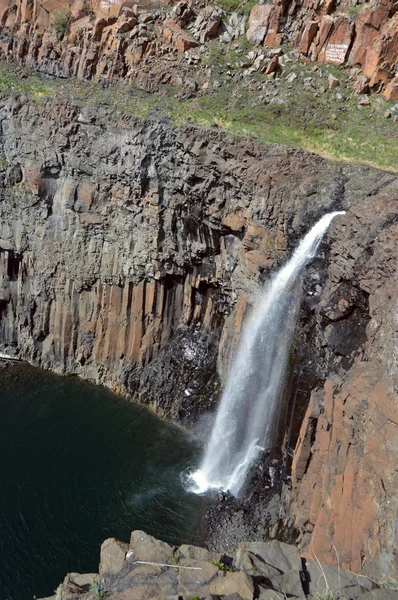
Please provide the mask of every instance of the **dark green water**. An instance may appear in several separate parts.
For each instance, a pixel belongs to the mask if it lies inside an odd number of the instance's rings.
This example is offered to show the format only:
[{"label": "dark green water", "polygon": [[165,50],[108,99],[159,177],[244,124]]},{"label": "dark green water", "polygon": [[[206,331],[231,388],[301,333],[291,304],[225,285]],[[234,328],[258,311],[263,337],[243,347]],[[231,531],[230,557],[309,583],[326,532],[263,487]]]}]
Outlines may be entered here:
[{"label": "dark green water", "polygon": [[96,572],[98,568],[100,543],[109,536],[128,541],[131,530],[141,529],[170,543],[200,542],[205,507],[200,497],[186,493],[180,479],[181,472],[198,464],[200,449],[178,429],[164,423],[145,410],[120,399],[106,390],[73,378],[62,378],[33,368],[21,366],[0,371],[0,600],[27,600],[52,594],[67,572]]}]

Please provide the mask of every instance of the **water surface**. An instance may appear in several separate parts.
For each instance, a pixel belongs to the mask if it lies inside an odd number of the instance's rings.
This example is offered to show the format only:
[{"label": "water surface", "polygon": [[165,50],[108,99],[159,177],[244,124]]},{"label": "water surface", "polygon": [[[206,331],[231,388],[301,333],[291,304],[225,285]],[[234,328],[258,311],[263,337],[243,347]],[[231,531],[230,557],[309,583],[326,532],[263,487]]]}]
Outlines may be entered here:
[{"label": "water surface", "polygon": [[121,399],[104,389],[73,378],[64,378],[30,367],[20,365],[0,372],[0,600],[27,600],[52,594],[67,572],[96,572],[98,568],[100,543],[109,536],[128,541],[131,530],[141,529],[170,543],[200,542],[205,507],[203,499],[185,491],[180,479],[181,472],[198,464],[200,449],[181,430],[165,423],[144,409]]}]

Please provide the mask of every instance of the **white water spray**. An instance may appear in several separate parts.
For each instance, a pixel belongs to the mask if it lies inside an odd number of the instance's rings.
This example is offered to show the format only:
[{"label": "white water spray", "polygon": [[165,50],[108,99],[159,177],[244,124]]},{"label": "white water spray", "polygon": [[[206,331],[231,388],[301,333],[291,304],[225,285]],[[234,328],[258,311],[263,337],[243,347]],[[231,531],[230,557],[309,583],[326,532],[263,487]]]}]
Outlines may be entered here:
[{"label": "white water spray", "polygon": [[279,402],[283,386],[300,297],[296,284],[303,268],[315,255],[324,234],[333,218],[345,212],[337,211],[323,216],[305,236],[286,265],[279,270],[266,287],[259,305],[245,324],[226,386],[221,399],[211,437],[200,468],[190,476],[192,492],[203,493],[210,489],[229,491],[236,496],[243,489],[249,470],[264,450],[271,448],[275,433]]}]

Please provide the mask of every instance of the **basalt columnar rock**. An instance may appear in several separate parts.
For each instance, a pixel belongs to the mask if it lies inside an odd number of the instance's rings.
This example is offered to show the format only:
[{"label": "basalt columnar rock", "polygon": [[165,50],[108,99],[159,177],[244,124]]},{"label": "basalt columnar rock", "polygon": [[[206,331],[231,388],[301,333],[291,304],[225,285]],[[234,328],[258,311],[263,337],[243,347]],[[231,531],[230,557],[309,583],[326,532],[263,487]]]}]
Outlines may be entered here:
[{"label": "basalt columnar rock", "polygon": [[299,438],[292,469],[292,489],[285,487],[282,520],[297,529],[304,555],[366,573],[378,580],[395,574],[398,562],[395,547],[398,484],[395,457],[398,444],[396,335],[398,218],[398,178],[363,167],[340,166],[305,152],[233,138],[215,129],[173,128],[165,121],[141,120],[103,110],[76,107],[55,99],[36,103],[17,97],[0,102],[0,339],[4,352],[17,350],[22,358],[59,372],[78,374],[137,398],[165,416],[190,424],[217,401],[219,380],[224,381],[248,305],[255,303],[264,281],[309,228],[323,213],[341,208],[348,211],[331,225],[316,261],[309,267],[305,280],[302,311],[294,347],[296,363],[291,387],[295,419],[286,419],[285,445],[293,447]]},{"label": "basalt columnar rock", "polygon": [[79,598],[89,600],[100,597],[116,600],[194,600],[255,600],[282,600],[290,597],[303,599],[310,594],[312,598],[340,598],[344,600],[382,600],[398,597],[398,591],[386,596],[386,591],[368,578],[316,561],[302,559],[296,547],[278,541],[250,543],[242,542],[231,554],[216,554],[199,547],[185,545],[174,548],[140,531],[132,531],[130,544],[124,544],[114,539],[105,540],[101,548],[101,560],[98,574],[68,574],[54,596],[44,600],[74,600]]},{"label": "basalt columnar rock", "polygon": [[4,345],[18,346],[22,357],[61,372],[73,372],[139,396],[161,413],[185,421],[193,420],[191,412],[206,408],[217,387],[215,364],[219,356],[220,375],[227,364],[244,316],[247,296],[257,293],[261,282],[284,257],[290,240],[297,239],[311,221],[328,210],[344,205],[344,174],[320,158],[297,151],[236,140],[214,130],[172,129],[167,123],[101,115],[97,110],[78,109],[53,100],[38,106],[19,98],[1,107],[2,193],[0,231],[1,265],[1,340]]},{"label": "basalt columnar rock", "polygon": [[[0,58],[17,62],[29,68],[60,77],[75,77],[82,79],[138,81],[149,90],[157,85],[171,82],[172,75],[183,72],[188,77],[193,72],[179,58],[192,49],[209,52],[208,41],[217,37],[220,43],[232,42],[246,33],[248,40],[258,45],[278,46],[286,42],[296,48],[305,60],[343,64],[359,67],[370,88],[380,91],[394,78],[398,61],[398,15],[394,0],[374,0],[368,2],[344,0],[339,2],[305,0],[299,3],[283,0],[255,5],[249,17],[235,13],[229,15],[219,8],[201,3],[192,3],[182,0],[171,6],[162,0],[154,4],[129,0],[3,0],[0,10]],[[388,84],[387,98],[395,99]]]},{"label": "basalt columnar rock", "polygon": [[291,510],[309,557],[313,552],[323,560],[325,555],[331,552],[345,565],[356,572],[364,568],[372,577],[387,572],[398,572],[398,555],[396,547],[398,503],[395,491],[398,487],[398,474],[395,466],[398,447],[397,422],[397,395],[398,373],[397,353],[398,333],[397,325],[398,275],[398,202],[387,195],[380,194],[379,199],[369,196],[349,211],[347,220],[337,224],[331,237],[330,251],[333,256],[322,298],[316,310],[319,330],[318,345],[327,348],[329,369],[324,385],[313,392],[303,423],[293,462],[293,505]]}]

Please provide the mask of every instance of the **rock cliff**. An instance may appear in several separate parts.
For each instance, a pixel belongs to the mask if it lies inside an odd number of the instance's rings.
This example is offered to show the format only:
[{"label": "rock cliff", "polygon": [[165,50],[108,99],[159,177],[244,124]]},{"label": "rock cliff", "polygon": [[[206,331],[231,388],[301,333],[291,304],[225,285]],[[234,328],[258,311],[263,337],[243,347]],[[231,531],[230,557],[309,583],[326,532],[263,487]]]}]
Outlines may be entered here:
[{"label": "rock cliff", "polygon": [[[157,85],[170,83],[174,86],[183,75],[191,77],[191,86],[197,86],[197,51],[205,50],[211,40],[217,37],[221,43],[230,43],[245,33],[250,42],[259,46],[277,46],[290,43],[305,60],[354,66],[353,77],[355,88],[361,93],[370,88],[379,91],[385,87],[386,98],[393,100],[398,98],[398,81],[396,75],[398,56],[398,15],[394,0],[361,2],[347,0],[305,1],[278,0],[254,6],[249,17],[236,12],[228,13],[215,6],[181,1],[171,8],[164,2],[139,4],[128,0],[97,1],[92,0],[3,0],[0,10],[0,57],[60,77],[77,77],[81,79],[109,79],[120,78],[126,81],[138,81],[148,90]],[[181,61],[181,55],[196,48],[192,61]],[[279,63],[277,57],[264,72],[271,73]]]},{"label": "rock cliff", "polygon": [[296,527],[303,552],[379,578],[396,573],[397,499],[398,476],[394,459],[397,451],[397,297],[398,181],[395,176],[360,167],[340,166],[301,151],[234,138],[214,129],[172,128],[166,121],[142,120],[102,110],[78,108],[55,99],[36,104],[21,96],[0,102],[0,337],[2,348],[46,368],[77,374],[142,400],[162,415],[191,425],[201,413],[214,406],[248,305],[254,301],[266,276],[285,260],[293,245],[316,219],[331,209],[347,209],[347,214],[333,223],[317,261],[309,268],[304,289],[303,307],[294,347],[296,359],[292,387],[294,421],[285,436],[286,447],[297,445],[292,467],[292,487],[284,490],[285,523]]},{"label": "rock cliff", "polygon": [[49,100],[39,107],[20,98],[1,106],[2,190],[0,237],[1,259],[1,338],[4,345],[18,347],[22,356],[47,368],[76,373],[138,396],[163,414],[189,422],[196,406],[206,408],[217,387],[214,368],[218,356],[221,377],[240,327],[248,296],[256,293],[262,280],[284,257],[289,244],[300,236],[309,223],[328,210],[347,205],[343,192],[345,177],[389,179],[384,175],[358,170],[351,176],[316,156],[281,147],[265,146],[229,137],[215,130],[173,129],[165,123],[106,115]]}]

